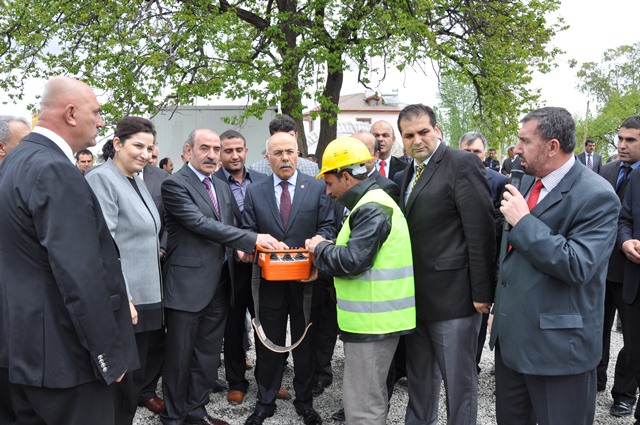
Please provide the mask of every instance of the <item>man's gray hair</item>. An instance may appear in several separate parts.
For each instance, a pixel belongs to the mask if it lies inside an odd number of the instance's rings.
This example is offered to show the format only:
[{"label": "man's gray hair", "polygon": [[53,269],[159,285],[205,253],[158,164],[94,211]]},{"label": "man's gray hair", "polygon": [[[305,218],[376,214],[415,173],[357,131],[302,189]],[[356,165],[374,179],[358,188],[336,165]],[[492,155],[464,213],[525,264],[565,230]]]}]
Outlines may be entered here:
[{"label": "man's gray hair", "polygon": [[477,132],[468,132],[461,137],[459,141],[459,147],[462,148],[464,144],[465,145],[471,144],[474,141],[479,138],[482,140],[485,149],[485,151],[487,147],[487,143],[486,139],[481,133]]},{"label": "man's gray hair", "polygon": [[0,142],[6,143],[9,139],[10,136],[9,125],[10,122],[21,122],[30,127],[31,127],[30,123],[23,117],[10,115],[0,115]]}]

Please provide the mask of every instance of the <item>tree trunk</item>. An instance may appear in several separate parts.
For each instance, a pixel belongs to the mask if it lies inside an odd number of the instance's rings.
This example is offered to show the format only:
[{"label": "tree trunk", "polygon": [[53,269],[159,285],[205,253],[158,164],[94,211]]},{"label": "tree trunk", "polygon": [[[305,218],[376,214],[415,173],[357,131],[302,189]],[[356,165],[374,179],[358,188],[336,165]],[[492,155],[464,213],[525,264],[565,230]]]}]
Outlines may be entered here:
[{"label": "tree trunk", "polygon": [[[320,132],[315,154],[317,156],[319,164],[321,165],[323,153],[327,145],[337,137],[337,110],[328,111],[323,109],[321,112],[320,127]],[[330,99],[333,104],[337,106],[339,102],[340,95],[343,82],[343,73],[340,69],[339,71],[329,71],[326,84],[323,93],[323,97]]]}]

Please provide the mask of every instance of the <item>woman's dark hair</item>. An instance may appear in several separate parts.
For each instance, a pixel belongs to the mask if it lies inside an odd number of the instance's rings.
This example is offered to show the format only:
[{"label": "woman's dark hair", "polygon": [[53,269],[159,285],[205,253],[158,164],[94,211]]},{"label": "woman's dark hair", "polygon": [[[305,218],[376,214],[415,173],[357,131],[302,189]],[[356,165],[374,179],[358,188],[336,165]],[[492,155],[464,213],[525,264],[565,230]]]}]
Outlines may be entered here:
[{"label": "woman's dark hair", "polygon": [[124,143],[131,135],[142,132],[145,133],[149,133],[153,135],[155,140],[156,132],[154,124],[149,120],[145,118],[132,116],[127,116],[118,122],[115,132],[114,137],[118,137]]},{"label": "woman's dark hair", "polygon": [[[115,132],[114,137],[118,137],[123,144],[132,135],[140,132],[153,134],[155,143],[156,130],[153,123],[149,120],[141,117],[127,116],[118,122]],[[115,151],[113,144],[113,139],[109,139],[103,146],[101,156],[103,161],[114,157]]]}]

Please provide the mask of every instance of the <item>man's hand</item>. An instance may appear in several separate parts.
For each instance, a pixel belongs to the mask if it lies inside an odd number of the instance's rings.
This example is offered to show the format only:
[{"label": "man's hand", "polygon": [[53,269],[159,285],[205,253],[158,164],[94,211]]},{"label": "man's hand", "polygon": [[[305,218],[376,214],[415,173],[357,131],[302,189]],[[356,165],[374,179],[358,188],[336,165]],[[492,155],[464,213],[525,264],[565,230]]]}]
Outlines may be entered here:
[{"label": "man's hand", "polygon": [[640,240],[634,239],[630,239],[624,242],[623,241],[621,248],[623,252],[629,260],[637,264],[640,264]]},{"label": "man's hand", "polygon": [[506,184],[501,205],[500,210],[509,224],[513,227],[516,225],[521,218],[530,213],[528,206],[526,201],[519,191],[511,184]]},{"label": "man's hand", "polygon": [[326,241],[328,240],[319,235],[316,235],[310,239],[305,240],[305,249],[307,249],[310,253],[314,253],[315,249],[319,242]]},{"label": "man's hand", "polygon": [[236,250],[236,255],[238,256],[238,260],[242,261],[244,263],[252,263],[254,262],[256,258],[255,254],[247,254],[246,252],[238,250]]},{"label": "man's hand", "polygon": [[277,250],[283,250],[289,248],[284,242],[280,242],[269,234],[258,234],[256,244],[266,249]]},{"label": "man's hand", "polygon": [[130,311],[132,320],[132,324],[135,325],[138,323],[138,314],[136,309],[134,305],[131,301],[129,301]]},{"label": "man's hand", "polygon": [[317,280],[318,276],[318,269],[313,265],[311,266],[310,277],[307,279],[302,279],[298,281],[300,282],[311,282]]},{"label": "man's hand", "polygon": [[489,313],[491,305],[491,303],[485,303],[477,302],[473,301],[474,307],[478,313],[483,313],[481,314],[488,313]]}]

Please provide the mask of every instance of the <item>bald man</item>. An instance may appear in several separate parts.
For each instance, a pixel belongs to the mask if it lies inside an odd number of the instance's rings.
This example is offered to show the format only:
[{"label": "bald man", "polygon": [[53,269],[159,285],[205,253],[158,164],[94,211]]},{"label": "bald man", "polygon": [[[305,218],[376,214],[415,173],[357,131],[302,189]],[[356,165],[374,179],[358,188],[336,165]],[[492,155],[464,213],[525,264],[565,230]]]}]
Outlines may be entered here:
[{"label": "bald man", "polygon": [[394,181],[395,174],[403,170],[407,166],[406,162],[391,155],[393,145],[395,144],[395,135],[393,126],[388,121],[381,120],[374,123],[371,128],[370,131],[379,144],[379,155],[376,162],[376,169],[381,175]]},{"label": "bald man", "polygon": [[0,164],[12,148],[13,149],[31,130],[31,128],[27,120],[21,117],[9,115],[0,115]]},{"label": "bald man", "polygon": [[91,88],[80,81],[65,77],[54,77],[47,83],[42,97],[39,123],[3,162],[0,177],[0,287],[1,303],[6,309],[0,317],[0,330],[3,349],[0,353],[0,366],[8,369],[12,402],[18,424],[46,423],[54,425],[99,424],[111,425],[115,422],[113,392],[109,386],[139,366],[127,294],[115,244],[106,225],[99,203],[85,180],[74,165],[74,152],[94,145],[97,132],[104,124],[100,112],[100,106]]}]

